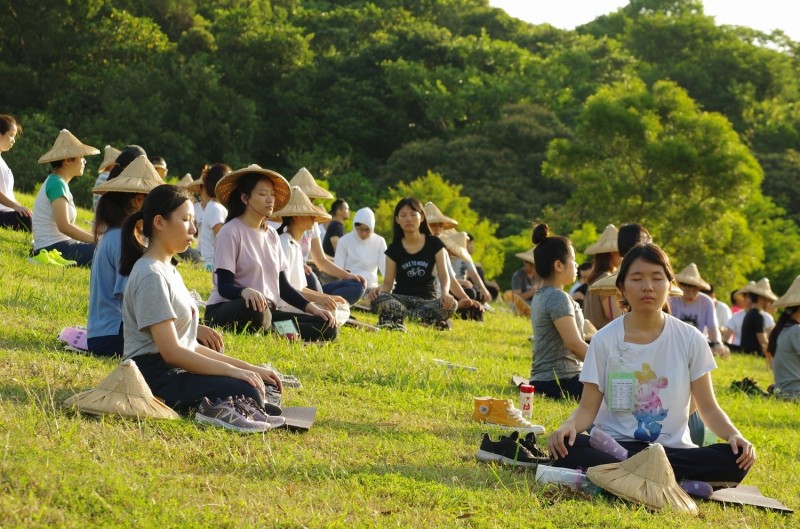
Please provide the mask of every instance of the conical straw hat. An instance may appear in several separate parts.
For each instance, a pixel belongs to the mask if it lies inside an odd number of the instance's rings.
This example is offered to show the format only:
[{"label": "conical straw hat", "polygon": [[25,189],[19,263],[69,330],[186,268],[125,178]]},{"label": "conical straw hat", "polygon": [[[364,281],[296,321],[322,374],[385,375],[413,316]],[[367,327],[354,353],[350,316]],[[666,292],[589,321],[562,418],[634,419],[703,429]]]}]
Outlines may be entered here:
[{"label": "conical straw hat", "polygon": [[73,158],[99,154],[101,152],[94,147],[83,144],[73,135],[66,129],[62,129],[54,143],[53,147],[39,158],[38,163],[45,163]]},{"label": "conical straw hat", "polygon": [[[616,286],[616,282],[619,270],[608,276],[598,280],[589,286],[589,291],[598,295],[610,297],[610,296],[621,295]],[[671,296],[679,297],[683,296],[683,291],[678,286],[671,282],[669,294]]]},{"label": "conical straw hat", "polygon": [[129,359],[124,361],[113,371],[95,388],[75,395],[65,400],[64,404],[86,413],[101,415],[106,414],[114,414],[126,417],[148,417],[170,419],[180,418],[178,414],[159,400],[155,398],[134,361]]},{"label": "conical straw hat", "polygon": [[256,164],[252,164],[249,166],[229,173],[219,180],[215,188],[215,193],[219,202],[227,207],[231,195],[235,188],[238,181],[242,176],[255,173],[266,177],[270,179],[273,185],[273,190],[275,199],[274,210],[282,209],[288,202],[290,198],[291,192],[289,184],[283,176],[276,172],[271,170],[262,168]]},{"label": "conical straw hat", "polygon": [[765,277],[757,282],[751,282],[739,291],[745,293],[753,293],[768,299],[773,302],[778,299],[777,295],[772,290],[768,278]]},{"label": "conical straw hat", "polygon": [[654,510],[670,508],[695,514],[698,512],[696,504],[678,484],[664,450],[660,444],[655,443],[623,462],[590,467],[586,473],[589,480],[605,490],[627,500],[644,505]]},{"label": "conical straw hat", "polygon": [[187,173],[179,180],[178,185],[183,187],[187,187],[193,184],[194,180],[191,174]]},{"label": "conical straw hat", "polygon": [[445,230],[439,237],[449,251],[466,261],[471,261],[471,257],[467,249],[468,237],[468,233],[463,231],[459,232],[455,230]]},{"label": "conical straw hat", "polygon": [[784,307],[800,306],[800,276],[797,276],[785,294],[779,298],[773,303],[773,307],[779,308]]},{"label": "conical straw hat", "polygon": [[695,286],[703,290],[710,290],[710,285],[701,278],[699,271],[695,263],[691,263],[679,273],[675,275],[676,282]]},{"label": "conical straw hat", "polygon": [[520,259],[524,261],[526,261],[532,264],[535,264],[535,260],[533,251],[535,250],[532,248],[524,252],[516,253],[515,256]]},{"label": "conical straw hat", "polygon": [[443,224],[443,230],[453,229],[458,225],[457,221],[444,215],[434,203],[429,201],[423,207],[425,218],[428,224],[435,223],[439,223]]},{"label": "conical straw hat", "polygon": [[309,171],[303,166],[288,183],[292,187],[297,186],[301,188],[308,198],[313,199],[331,199],[335,197],[327,190],[318,185]]},{"label": "conical straw hat", "polygon": [[198,193],[202,185],[202,179],[193,180],[191,173],[186,173],[180,180],[178,184],[180,186],[188,189],[194,193]]},{"label": "conical straw hat", "polygon": [[98,172],[102,172],[106,169],[111,165],[115,163],[117,158],[121,153],[121,151],[107,144],[104,149],[104,157],[98,168]]},{"label": "conical straw hat", "polygon": [[310,216],[314,217],[314,222],[324,222],[331,219],[331,215],[320,208],[314,205],[299,186],[292,186],[290,199],[286,205],[278,211],[276,211],[270,216],[270,220],[282,223],[283,217],[300,216]]},{"label": "conical straw hat", "polygon": [[146,194],[156,187],[165,183],[145,155],[140,155],[123,170],[117,177],[107,181],[94,188],[92,192],[96,194],[102,195],[109,192],[141,193]]},{"label": "conical straw hat", "polygon": [[618,246],[617,242],[618,234],[618,229],[613,224],[609,224],[605,229],[600,238],[597,242],[589,246],[583,253],[587,255],[592,255],[615,252],[618,251]]}]

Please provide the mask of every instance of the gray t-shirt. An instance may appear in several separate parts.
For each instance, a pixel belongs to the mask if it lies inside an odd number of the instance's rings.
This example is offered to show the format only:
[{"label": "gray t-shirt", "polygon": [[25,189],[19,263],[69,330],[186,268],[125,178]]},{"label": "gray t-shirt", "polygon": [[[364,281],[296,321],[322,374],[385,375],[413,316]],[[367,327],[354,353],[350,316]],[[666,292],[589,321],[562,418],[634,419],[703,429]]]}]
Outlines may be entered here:
[{"label": "gray t-shirt", "polygon": [[571,316],[575,318],[578,330],[582,332],[584,321],[582,310],[567,292],[544,284],[536,293],[532,299],[531,306],[531,316],[533,331],[533,359],[530,380],[535,381],[546,381],[567,379],[579,374],[582,366],[580,362],[565,345],[555,325],[555,320],[567,316]]},{"label": "gray t-shirt", "polygon": [[783,328],[777,340],[776,349],[772,363],[772,367],[774,375],[775,386],[783,396],[794,398],[800,398],[800,325],[795,324]]},{"label": "gray t-shirt", "polygon": [[179,343],[183,346],[191,349],[195,348],[199,316],[196,304],[186,287],[178,271],[171,265],[144,256],[135,263],[128,280],[123,297],[124,359],[150,354],[159,353],[149,327],[167,320],[174,320]]}]

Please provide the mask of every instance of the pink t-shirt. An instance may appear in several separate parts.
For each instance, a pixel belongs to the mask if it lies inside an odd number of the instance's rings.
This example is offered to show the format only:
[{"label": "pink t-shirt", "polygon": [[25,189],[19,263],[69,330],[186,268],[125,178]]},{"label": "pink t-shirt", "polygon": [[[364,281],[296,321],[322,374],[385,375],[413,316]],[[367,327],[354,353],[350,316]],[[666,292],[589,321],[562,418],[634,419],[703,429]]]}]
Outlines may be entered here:
[{"label": "pink t-shirt", "polygon": [[[276,304],[280,301],[279,284],[279,273],[288,271],[288,263],[280,244],[279,237],[274,228],[268,226],[266,230],[254,229],[244,224],[239,217],[225,223],[216,236],[214,256],[214,270],[222,269],[232,271],[235,277],[234,282],[238,288],[252,288],[264,294],[266,298]],[[228,301],[218,293],[216,273],[213,277],[214,286],[207,303],[211,305]]]}]

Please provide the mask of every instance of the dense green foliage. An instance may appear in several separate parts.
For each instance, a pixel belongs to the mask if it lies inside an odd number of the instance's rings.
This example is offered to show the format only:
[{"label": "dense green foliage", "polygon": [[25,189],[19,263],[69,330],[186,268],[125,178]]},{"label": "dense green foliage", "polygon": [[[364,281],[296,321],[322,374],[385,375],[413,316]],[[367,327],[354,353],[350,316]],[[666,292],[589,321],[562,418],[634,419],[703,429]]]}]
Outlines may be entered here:
[{"label": "dense green foliage", "polygon": [[[479,218],[488,219],[511,245],[529,230],[529,219],[544,219],[565,233],[588,221],[601,229],[607,223],[639,220],[651,226],[679,262],[701,262],[714,281],[727,290],[758,274],[769,274],[780,291],[799,269],[797,221],[800,217],[800,112],[799,45],[780,32],[765,34],[747,28],[717,26],[698,0],[637,0],[572,32],[524,23],[488,6],[487,0],[385,0],[338,2],[315,0],[44,0],[33,2],[13,0],[0,9],[0,72],[6,88],[0,92],[0,111],[18,115],[26,130],[7,157],[20,189],[32,191],[47,171],[34,162],[63,127],[92,145],[139,143],[152,155],[165,155],[174,174],[197,173],[205,163],[223,161],[235,167],[255,162],[291,175],[303,165],[357,209],[393,197],[389,190],[433,172],[457,187]],[[616,195],[634,173],[648,182],[632,192],[643,200],[633,209],[632,197]],[[72,183],[78,202],[87,205],[93,178],[89,175]],[[622,140],[635,163],[630,172],[615,172],[627,162],[607,148]],[[685,201],[677,188],[691,179],[693,195]],[[691,220],[703,222],[696,237],[685,231]],[[732,147],[705,159],[716,142]],[[577,183],[594,181],[593,196]],[[746,256],[734,263],[720,261],[733,254]],[[513,258],[506,261],[505,270],[519,265]],[[578,160],[563,156],[580,151]]]}]

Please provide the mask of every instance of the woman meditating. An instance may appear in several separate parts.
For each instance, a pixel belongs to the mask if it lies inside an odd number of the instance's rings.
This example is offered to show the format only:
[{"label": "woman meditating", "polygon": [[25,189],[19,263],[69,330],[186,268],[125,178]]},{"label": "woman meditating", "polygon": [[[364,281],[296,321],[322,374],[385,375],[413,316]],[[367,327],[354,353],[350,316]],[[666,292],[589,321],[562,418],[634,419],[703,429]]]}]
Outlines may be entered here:
[{"label": "woman meditating", "polygon": [[[199,315],[196,304],[177,270],[171,263],[173,256],[187,248],[195,231],[191,198],[185,189],[170,185],[161,185],[149,192],[141,210],[127,218],[122,229],[122,251],[120,271],[123,276],[129,276],[123,299],[124,343],[124,359],[134,359],[153,394],[178,411],[184,412],[196,407],[198,411],[196,418],[200,421],[244,432],[263,431],[283,423],[283,418],[269,418],[261,407],[265,396],[265,382],[281,387],[280,379],[272,370],[255,366],[197,344],[196,337]],[[141,235],[149,241],[147,247],[142,246],[136,223],[141,223]]]},{"label": "woman meditating", "polygon": [[[447,265],[448,256],[443,242],[431,234],[426,222],[421,202],[412,196],[400,200],[394,209],[393,240],[386,251],[386,270],[383,283],[370,294],[372,311],[379,315],[379,327],[405,331],[404,321],[406,317],[431,325],[440,330],[449,329],[449,321],[456,309],[456,301],[450,293],[450,278]],[[437,272],[441,288],[441,297],[436,297],[434,266]]]},{"label": "woman meditating", "polygon": [[[623,297],[627,312],[604,327],[592,339],[580,378],[585,387],[577,410],[548,438],[548,447],[558,466],[583,469],[624,459],[644,449],[651,443],[660,443],[664,448],[677,480],[691,480],[682,484],[691,495],[710,496],[712,488],[741,482],[756,459],[754,447],[736,428],[715,399],[710,372],[716,365],[707,341],[698,330],[663,311],[674,275],[669,259],[658,246],[648,243],[633,247],[624,258],[617,280],[617,286]],[[691,441],[687,423],[693,399],[706,427],[726,442],[700,448]],[[593,425],[591,436],[584,433]]]},{"label": "woman meditating", "polygon": [[787,292],[773,303],[774,308],[785,308],[769,336],[767,351],[767,357],[771,363],[774,379],[774,384],[770,391],[776,396],[784,400],[800,401],[800,324],[800,275],[794,281]]},{"label": "woman meditating", "polygon": [[14,177],[12,171],[2,157],[2,153],[9,151],[15,144],[17,135],[22,132],[22,128],[11,115],[0,114],[0,227],[26,231],[31,231],[31,211],[17,201],[14,192]]},{"label": "woman meditating", "polygon": [[[276,230],[265,223],[275,209],[281,209],[289,202],[290,186],[280,174],[254,165],[245,168],[229,173],[216,185],[216,196],[228,209],[228,218],[216,237],[214,259],[214,286],[207,303],[205,319],[209,324],[236,328],[240,331],[247,329],[253,332],[270,329],[274,322],[292,320],[304,341],[334,340],[339,334],[334,315],[308,300],[290,284],[287,275],[289,267]],[[300,312],[289,312],[278,309],[278,303],[286,302]]]}]

